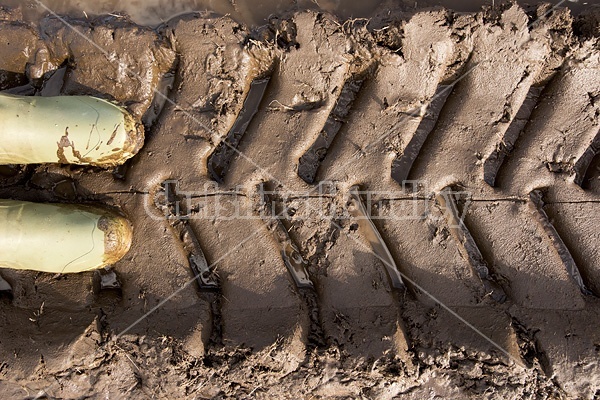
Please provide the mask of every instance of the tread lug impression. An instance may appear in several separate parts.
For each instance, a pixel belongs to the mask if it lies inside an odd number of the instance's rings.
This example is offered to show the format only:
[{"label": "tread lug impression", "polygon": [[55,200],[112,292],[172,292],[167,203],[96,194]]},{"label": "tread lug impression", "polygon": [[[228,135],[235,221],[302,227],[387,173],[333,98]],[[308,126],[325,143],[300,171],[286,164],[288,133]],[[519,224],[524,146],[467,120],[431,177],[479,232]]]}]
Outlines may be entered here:
[{"label": "tread lug impression", "polygon": [[530,200],[530,207],[537,217],[538,221],[550,239],[555,249],[569,274],[584,295],[592,295],[593,293],[588,289],[576,264],[570,252],[553,225],[544,209],[543,192],[538,189],[531,191],[529,196]]},{"label": "tread lug impression", "polygon": [[445,103],[453,89],[453,85],[439,85],[426,110],[417,129],[402,153],[392,162],[392,178],[401,185],[408,179],[410,171],[415,160],[418,156],[428,136],[433,130],[436,124],[442,109]]},{"label": "tread lug impression", "polygon": [[365,82],[370,69],[352,76],[344,83],[339,96],[321,131],[316,139],[307,151],[301,156],[298,166],[298,176],[303,179],[306,183],[310,184],[314,183],[319,168],[336,136],[344,123],[351,110],[352,105],[356,99],[360,90]]},{"label": "tread lug impression", "polygon": [[596,135],[592,142],[577,161],[575,163],[573,169],[575,173],[574,182],[581,187],[585,187],[586,178],[589,174],[590,167],[593,163],[594,159],[600,152],[600,130]]},{"label": "tread lug impression", "polygon": [[258,210],[261,217],[265,224],[276,240],[281,251],[281,256],[287,269],[294,281],[297,288],[314,288],[306,269],[307,261],[304,260],[297,246],[291,239],[281,220],[282,216],[276,213],[271,199],[263,184],[258,185],[258,193],[259,199]]},{"label": "tread lug impression", "polygon": [[211,177],[216,182],[223,183],[225,176],[236,153],[238,153],[237,148],[254,116],[257,112],[270,80],[270,76],[256,79],[252,82],[242,108],[234,124],[223,140],[218,145],[208,159],[208,170]]},{"label": "tread lug impression", "polygon": [[201,247],[197,237],[182,211],[180,207],[180,203],[176,198],[176,186],[173,181],[164,183],[164,187],[167,204],[167,220],[181,243],[189,261],[189,266],[201,290],[219,290],[219,285],[218,280],[210,268]]},{"label": "tread lug impression", "polygon": [[350,196],[348,209],[352,217],[356,218],[363,233],[368,239],[370,245],[374,252],[384,265],[393,288],[399,290],[404,291],[406,288],[399,270],[384,240],[369,216],[370,212],[366,208],[360,196],[360,191],[358,186],[352,186],[349,192]]},{"label": "tread lug impression", "polygon": [[442,189],[437,197],[437,202],[444,210],[450,232],[457,242],[459,251],[462,256],[470,265],[482,281],[486,294],[490,294],[495,301],[502,303],[506,301],[506,293],[490,276],[487,264],[470,232],[464,223],[463,219],[457,205],[456,194],[450,186]]},{"label": "tread lug impression", "polygon": [[532,86],[517,113],[504,134],[503,140],[499,142],[493,152],[488,156],[484,162],[484,166],[483,170],[484,180],[488,185],[494,187],[496,181],[496,177],[507,155],[511,153],[514,148],[515,144],[530,118],[532,113],[538,102],[544,87],[540,87]]}]

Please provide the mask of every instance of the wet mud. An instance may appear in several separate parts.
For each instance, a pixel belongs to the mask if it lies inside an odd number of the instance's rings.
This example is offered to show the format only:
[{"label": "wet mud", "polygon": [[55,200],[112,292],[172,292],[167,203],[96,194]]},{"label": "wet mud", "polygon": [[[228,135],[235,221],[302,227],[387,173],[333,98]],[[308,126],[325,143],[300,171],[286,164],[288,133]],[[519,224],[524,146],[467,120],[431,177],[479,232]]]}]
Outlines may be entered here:
[{"label": "wet mud", "polygon": [[[3,398],[241,398],[539,398],[594,398],[600,393],[598,357],[600,303],[595,295],[600,287],[598,148],[600,61],[598,8],[579,11],[547,5],[498,4],[467,12],[409,3],[369,8],[369,19],[344,19],[320,10],[285,10],[255,24],[212,12],[186,13],[165,21],[141,25],[122,14],[45,16],[22,10],[0,10],[0,91],[38,96],[91,95],[123,105],[145,129],[145,144],[126,166],[117,169],[55,164],[0,167],[0,198],[47,202],[96,204],[120,210],[134,226],[130,252],[109,270],[63,275],[0,268],[0,309],[0,390]],[[66,139],[62,151],[76,151]]]}]

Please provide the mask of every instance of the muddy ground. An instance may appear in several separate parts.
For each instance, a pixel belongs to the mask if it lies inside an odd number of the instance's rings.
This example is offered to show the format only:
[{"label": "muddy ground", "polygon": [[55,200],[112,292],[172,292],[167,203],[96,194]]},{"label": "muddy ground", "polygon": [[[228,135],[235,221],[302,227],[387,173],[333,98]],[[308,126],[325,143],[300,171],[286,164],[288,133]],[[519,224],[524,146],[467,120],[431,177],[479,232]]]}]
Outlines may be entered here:
[{"label": "muddy ground", "polygon": [[[0,11],[0,90],[27,95],[94,95],[125,105],[146,127],[145,147],[119,170],[53,165],[3,167],[0,197],[35,201],[93,203],[121,210],[135,226],[131,251],[113,267],[123,288],[99,291],[95,274],[56,275],[0,269],[0,273],[13,286],[13,296],[0,302],[0,391],[3,398],[325,398],[594,398],[600,395],[600,307],[598,137],[600,113],[600,13],[593,6],[574,16],[566,7],[505,5],[461,14],[445,9],[379,8],[370,20],[342,20],[324,12],[302,11],[271,17],[267,24],[254,28],[209,12],[183,14],[155,28],[136,25],[126,17],[109,15],[86,19],[52,16],[25,23],[19,10]],[[181,207],[218,284],[218,290],[200,290],[189,267],[189,235],[182,238],[165,217],[168,206],[162,182],[176,182]],[[358,221],[347,198],[353,184],[373,192],[373,226],[390,251],[388,259],[370,225]],[[287,239],[296,248],[313,288],[299,288],[285,265]],[[286,210],[279,229],[261,214],[260,183],[264,183],[277,210]],[[401,272],[406,289],[395,287],[388,272],[391,263]],[[464,213],[464,224],[454,224],[448,203]],[[439,198],[447,186],[462,193],[460,197]]]},{"label": "muddy ground", "polygon": [[[130,16],[135,23],[143,25],[158,25],[177,15],[196,11],[207,10],[230,16],[237,21],[254,27],[262,25],[268,20],[269,16],[307,9],[319,10],[333,14],[342,19],[371,17],[375,10],[387,7],[396,7],[400,4],[407,8],[423,8],[437,6],[442,6],[460,12],[477,12],[481,7],[502,3],[498,0],[392,0],[373,0],[362,2],[351,0],[245,0],[226,1],[204,0],[136,0],[125,2],[114,0],[98,0],[94,1],[84,0],[1,0],[0,5],[13,8],[20,7],[25,21],[35,22],[47,13],[47,8],[61,14],[82,18],[111,13]],[[562,1],[562,6],[569,7],[576,14],[594,2],[587,0],[572,1]],[[520,0],[519,4],[528,4],[535,3]],[[556,4],[561,0],[552,0],[551,3]]]}]

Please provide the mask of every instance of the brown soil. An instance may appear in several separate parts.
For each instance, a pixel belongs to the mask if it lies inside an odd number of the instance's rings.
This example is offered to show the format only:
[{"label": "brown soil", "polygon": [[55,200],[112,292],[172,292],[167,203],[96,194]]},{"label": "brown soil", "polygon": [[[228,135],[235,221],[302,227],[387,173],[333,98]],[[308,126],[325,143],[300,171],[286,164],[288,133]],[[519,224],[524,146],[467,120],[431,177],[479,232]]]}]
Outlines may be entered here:
[{"label": "brown soil", "polygon": [[[48,17],[30,24],[16,11],[0,11],[0,15],[0,90],[30,95],[88,94],[116,101],[146,125],[146,144],[126,166],[115,171],[86,167],[45,165],[16,168],[1,182],[0,197],[36,201],[91,203],[120,209],[135,226],[131,251],[114,266],[122,290],[98,290],[97,274],[55,275],[1,269],[0,273],[13,286],[13,297],[0,301],[0,390],[3,398],[301,398],[593,398],[600,395],[600,306],[598,138],[600,111],[600,35],[597,8],[574,17],[567,8],[505,6],[460,14],[440,8],[381,10],[369,20],[340,20],[324,12],[302,11],[271,18],[266,25],[251,29],[229,18],[206,13],[185,14],[152,29],[115,16],[81,19]],[[369,208],[379,236],[348,212],[348,192],[354,184],[374,192]],[[192,217],[183,226],[165,219],[167,207],[161,185],[165,180],[177,181],[183,208]],[[203,290],[191,283],[190,255],[198,255],[201,248],[220,290]],[[271,201],[287,213],[280,226],[259,217],[258,183],[271,190]],[[313,287],[298,288],[285,263],[300,254]],[[391,286],[383,254],[386,246],[407,290]],[[234,206],[250,218],[233,218]],[[462,193],[442,198],[448,187]],[[448,212],[464,213],[464,223]],[[314,174],[315,185],[302,171]]]}]

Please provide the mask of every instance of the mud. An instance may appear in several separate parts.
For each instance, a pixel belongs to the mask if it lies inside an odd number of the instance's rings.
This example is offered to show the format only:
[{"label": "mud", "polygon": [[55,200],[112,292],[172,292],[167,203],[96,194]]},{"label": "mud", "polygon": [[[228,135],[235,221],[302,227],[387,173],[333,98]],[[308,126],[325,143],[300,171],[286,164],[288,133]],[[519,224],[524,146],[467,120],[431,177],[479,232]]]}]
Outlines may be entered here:
[{"label": "mud", "polygon": [[[416,2],[412,0],[388,1],[376,0],[365,2],[358,2],[351,0],[321,0],[316,2],[312,0],[247,0],[225,1],[203,0],[157,0],[133,1],[125,3],[114,0],[100,0],[92,2],[85,0],[46,0],[42,2],[43,6],[37,0],[1,0],[0,4],[9,7],[21,7],[25,21],[36,21],[47,14],[47,8],[62,15],[71,15],[80,18],[86,18],[110,13],[120,15],[128,15],[137,23],[143,25],[157,25],[177,15],[205,10],[211,10],[224,15],[229,15],[237,21],[252,26],[259,26],[266,22],[270,16],[307,9],[311,9],[331,13],[343,19],[354,18],[369,18],[378,7],[392,7],[398,4],[415,9],[436,6],[442,6],[461,12],[477,12],[481,7],[501,3],[494,0],[420,0]],[[574,13],[581,13],[592,1],[568,1],[562,4],[572,9]],[[559,0],[553,0],[555,5]]]},{"label": "mud", "polygon": [[[152,29],[118,15],[24,18],[17,10],[0,12],[0,55],[0,89],[38,95],[89,94],[120,103],[145,125],[146,143],[126,167],[115,171],[92,167],[49,165],[4,167],[0,172],[0,197],[34,201],[99,204],[121,210],[134,225],[132,250],[113,266],[118,284],[104,272],[60,275],[1,269],[0,274],[12,287],[12,299],[0,299],[0,390],[3,398],[234,398],[593,398],[600,393],[599,336],[598,172],[594,171],[599,120],[600,55],[597,7],[576,15],[564,7],[503,5],[465,14],[441,8],[423,9],[401,4],[392,11],[383,6],[367,19],[343,19],[318,11],[281,12],[256,28],[210,12],[183,14]],[[300,161],[315,146],[327,149],[305,180]],[[265,199],[257,190],[263,183],[272,193]],[[372,193],[357,199],[355,186]],[[284,220],[266,218],[270,207]],[[271,76],[256,96],[256,83]],[[165,181],[178,193],[165,195]],[[212,162],[220,148],[226,158]]]},{"label": "mud", "polygon": [[245,132],[253,117],[257,112],[269,82],[270,78],[266,78],[254,80],[251,85],[242,109],[231,129],[223,140],[219,144],[208,160],[208,168],[212,179],[220,183],[222,183],[231,161],[238,151],[237,148]]}]

